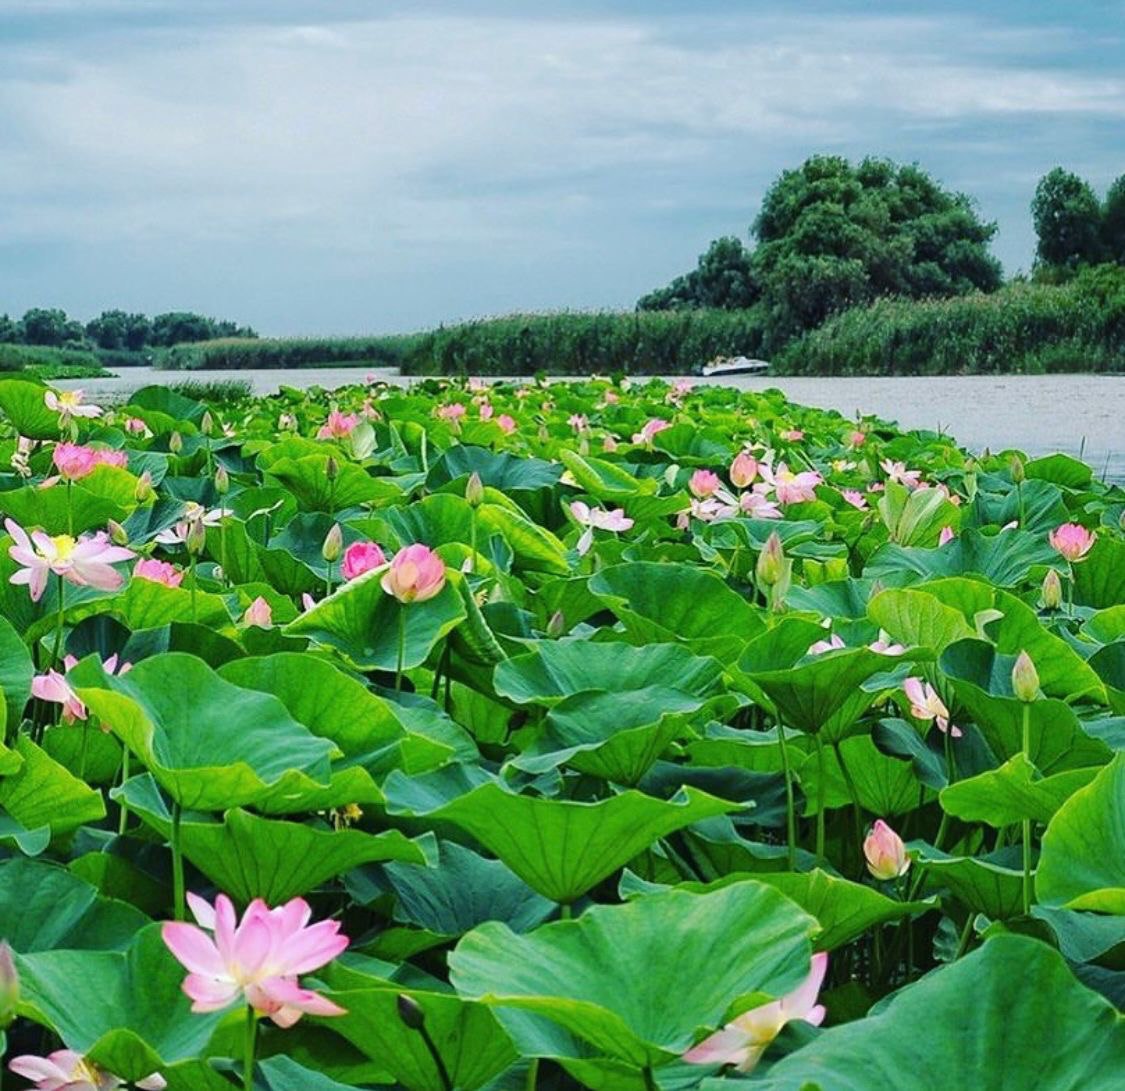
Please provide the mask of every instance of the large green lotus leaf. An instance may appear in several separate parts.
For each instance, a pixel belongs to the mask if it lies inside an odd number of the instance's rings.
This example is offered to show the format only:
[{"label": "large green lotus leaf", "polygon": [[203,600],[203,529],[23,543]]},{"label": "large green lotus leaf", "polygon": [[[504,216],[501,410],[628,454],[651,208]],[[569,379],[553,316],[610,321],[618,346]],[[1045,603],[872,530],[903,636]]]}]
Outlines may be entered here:
[{"label": "large green lotus leaf", "polygon": [[[271,905],[280,904],[362,864],[378,861],[403,860],[421,864],[427,859],[420,846],[395,829],[376,835],[353,829],[336,830],[293,822],[261,818],[240,809],[231,809],[220,822],[195,812],[182,816],[181,843],[183,855],[221,890],[244,903],[258,896]],[[170,837],[173,819],[150,774],[132,778],[112,794],[166,839]]]},{"label": "large green lotus leaf", "polygon": [[25,855],[30,857],[39,856],[48,846],[51,839],[51,828],[45,825],[29,830],[10,816],[0,811],[0,844],[15,848]]},{"label": "large green lotus leaf", "polygon": [[1102,532],[1093,548],[1082,561],[1074,566],[1075,582],[1074,594],[1076,603],[1097,608],[1111,607],[1125,602],[1125,543]]},{"label": "large green lotus leaf", "polygon": [[554,903],[537,894],[501,861],[486,859],[465,846],[446,841],[440,843],[439,858],[435,866],[419,866],[407,863],[388,863],[384,869],[387,880],[397,895],[396,920],[414,925],[438,936],[459,936],[485,921],[499,920],[521,933],[539,924],[555,911]]},{"label": "large green lotus leaf", "polygon": [[69,1048],[82,1052],[104,1068],[129,1081],[137,1081],[159,1070],[166,1063],[198,1057],[222,1018],[222,1013],[194,1014],[180,986],[186,973],[163,943],[158,923],[140,930],[129,949],[125,952],[54,950],[16,956],[21,983],[20,1013],[55,1030]]},{"label": "large green lotus leaf", "polygon": [[278,698],[230,684],[197,658],[183,653],[166,653],[143,660],[125,675],[109,676],[95,657],[86,658],[73,670],[73,684],[88,707],[123,740],[169,794],[184,808],[219,810],[281,797],[292,799],[292,810],[302,809],[302,801],[329,785],[331,742],[316,737],[291,717]]},{"label": "large green lotus leaf", "polygon": [[972,515],[980,525],[1002,527],[1013,521],[1017,522],[1019,530],[1039,536],[1040,541],[1053,529],[1070,518],[1061,490],[1049,482],[1028,480],[1019,487],[1001,492],[978,490],[971,511]]},{"label": "large green lotus leaf", "polygon": [[353,462],[337,460],[337,478],[330,482],[327,470],[329,455],[306,455],[299,458],[281,458],[271,463],[265,471],[265,484],[280,483],[295,497],[303,510],[329,513],[367,504],[379,505],[393,502],[402,496],[402,489],[390,479],[373,477]]},{"label": "large green lotus leaf", "polygon": [[330,1026],[391,1073],[399,1085],[411,1091],[445,1091],[439,1071],[420,1033],[407,1027],[398,1014],[398,997],[405,994],[424,1011],[425,1027],[445,1065],[454,1088],[476,1091],[519,1059],[514,1046],[488,1006],[442,992],[404,988],[338,961],[321,974],[330,987],[329,997],[348,1011],[345,1016],[334,1018]]},{"label": "large green lotus leaf", "polygon": [[0,710],[0,741],[3,736],[6,725],[18,725],[22,718],[24,709],[30,696],[31,680],[35,670],[29,651],[16,630],[6,619],[0,616],[0,693],[4,699]]},{"label": "large green lotus leaf", "polygon": [[1092,477],[1092,468],[1087,464],[1066,454],[1058,452],[1027,461],[1025,465],[1026,478],[1051,482],[1064,487],[1079,489],[1089,484]]},{"label": "large green lotus leaf", "polygon": [[[888,756],[879,751],[869,735],[848,737],[839,743],[839,756],[834,748],[824,748],[825,808],[832,809],[849,805],[853,800],[840,760],[846,768],[861,807],[872,814],[885,817],[909,813],[917,808],[923,798],[922,790],[910,764]],[[798,774],[806,802],[806,814],[815,815],[820,794],[820,765],[814,752],[801,763]]]},{"label": "large green lotus leaf", "polygon": [[1089,663],[1104,683],[1109,705],[1117,715],[1125,715],[1125,640],[1119,640],[1107,645],[1091,656]]},{"label": "large green lotus leaf", "polygon": [[941,528],[959,523],[960,514],[954,505],[940,490],[932,489],[911,490],[901,483],[888,482],[876,506],[893,542],[905,547],[938,545]]},{"label": "large green lotus leaf", "polygon": [[757,658],[752,644],[739,662],[739,670],[764,691],[786,725],[812,734],[828,727],[827,738],[841,739],[850,725],[871,705],[878,691],[863,687],[870,679],[894,666],[893,660],[867,648],[841,649],[797,661],[782,669],[757,669]]},{"label": "large green lotus leaf", "polygon": [[444,493],[439,493],[425,497],[408,505],[392,507],[379,512],[379,518],[389,529],[401,547],[418,542],[432,548],[453,543],[469,543],[472,534],[473,507],[462,497]]},{"label": "large green lotus leaf", "polygon": [[1041,901],[1073,909],[1125,915],[1125,754],[1119,753],[1091,783],[1075,792],[1056,812],[1044,834],[1036,879],[1036,893]]},{"label": "large green lotus leaf", "polygon": [[363,683],[326,660],[304,653],[281,652],[269,656],[245,658],[225,664],[218,672],[221,677],[243,688],[272,694],[281,700],[295,720],[303,724],[315,735],[329,739],[346,755],[363,754],[377,747],[400,742],[405,733],[390,704],[370,691]]},{"label": "large green lotus leaf", "polygon": [[633,497],[655,494],[658,490],[658,482],[652,479],[638,479],[611,461],[590,457],[584,457],[565,447],[558,449],[558,457],[579,487],[600,501],[621,503]]},{"label": "large green lotus leaf", "polygon": [[[566,575],[570,570],[563,545],[553,533],[533,522],[513,503],[509,506],[494,502],[485,502],[476,510],[482,535],[499,534],[511,549],[520,568],[530,571]],[[486,499],[496,499],[489,495],[496,490],[486,490]]]},{"label": "large green lotus leaf", "polygon": [[758,611],[714,573],[691,565],[637,562],[603,569],[589,580],[589,591],[603,601],[625,625],[626,630],[637,643],[660,643],[684,640],[696,653],[707,654],[716,650],[716,643],[735,649],[764,631],[765,625]]},{"label": "large green lotus leaf", "polygon": [[577,770],[616,783],[636,786],[673,739],[687,732],[690,719],[706,705],[704,700],[664,686],[653,686],[621,693],[598,691],[579,693],[563,699],[547,713],[542,736],[510,762],[514,767],[538,774],[566,763]]},{"label": "large green lotus leaf", "polygon": [[135,391],[129,397],[129,404],[166,415],[178,422],[190,422],[187,432],[195,433],[194,425],[200,423],[207,410],[207,405],[203,402],[180,393],[164,385],[152,384]]},{"label": "large green lotus leaf", "polygon": [[18,378],[5,377],[0,380],[0,408],[19,435],[38,440],[58,439],[60,434],[59,415],[46,407],[44,399],[47,389],[44,385]]},{"label": "large green lotus leaf", "polygon": [[[940,660],[941,669],[951,680],[959,703],[977,725],[997,757],[1005,760],[1022,751],[1022,723],[1024,704],[1014,697],[1011,687],[1011,672],[1016,657],[999,655],[993,646],[983,641],[965,640],[950,646]],[[1087,734],[1072,708],[1061,700],[1045,698],[1031,702],[1029,714],[1029,756],[1040,772],[1047,775],[1072,769],[1104,764],[1112,755],[1106,743]]]},{"label": "large green lotus leaf", "polygon": [[615,642],[599,642],[571,639],[540,642],[533,651],[498,664],[494,674],[494,685],[497,693],[519,704],[535,703],[553,705],[570,695],[586,691],[628,692],[673,682],[676,689],[686,694],[699,695],[709,692],[719,680],[721,666],[714,658],[693,656],[685,646],[674,644],[652,644],[641,647]]},{"label": "large green lotus leaf", "polygon": [[450,979],[461,996],[544,1015],[606,1055],[639,1067],[664,1063],[687,1048],[701,1028],[714,1028],[737,998],[755,992],[776,996],[786,993],[809,972],[809,934],[817,922],[776,891],[749,880],[701,895],[678,890],[651,895],[623,905],[591,907],[576,920],[551,923],[521,937],[501,923],[487,923],[464,936],[449,957]]},{"label": "large green lotus leaf", "polygon": [[1019,531],[1009,531],[1001,534],[985,535],[970,528],[946,545],[930,549],[902,546],[892,543],[881,546],[872,556],[862,572],[866,577],[901,583],[904,575],[926,580],[965,575],[979,576],[995,587],[1016,587],[1027,579],[1033,566],[1048,564],[1058,558],[1044,537]]},{"label": "large green lotus leaf", "polygon": [[989,856],[953,856],[940,851],[923,842],[912,842],[907,846],[913,851],[917,867],[925,866],[927,889],[935,892],[947,887],[955,898],[973,911],[983,913],[994,920],[1009,920],[1022,914],[1022,890],[1023,874],[1019,859],[1019,848],[1014,846]]},{"label": "large green lotus leaf", "polygon": [[598,802],[577,802],[517,795],[491,780],[466,790],[460,767],[451,767],[423,777],[410,778],[396,770],[384,782],[388,812],[449,822],[468,832],[538,892],[556,902],[569,904],[659,838],[699,820],[737,810],[740,806],[687,787],[666,802],[632,789]]},{"label": "large green lotus leaf", "polygon": [[1094,778],[1098,771],[1097,767],[1075,769],[1045,777],[1040,776],[1032,763],[1019,752],[998,768],[947,786],[940,793],[941,806],[946,813],[965,821],[985,823],[996,828],[1012,825],[1025,819],[1046,823],[1066,800],[1077,790]]},{"label": "large green lotus leaf", "polygon": [[380,583],[382,570],[373,570],[343,585],[287,626],[284,631],[289,634],[306,636],[321,644],[338,649],[353,665],[362,670],[395,670],[398,664],[400,617],[405,617],[404,668],[414,668],[425,662],[434,646],[465,618],[464,606],[451,580],[459,577],[454,572],[439,593],[428,601],[404,605],[383,590]]},{"label": "large green lotus leaf", "polygon": [[444,452],[431,466],[427,481],[428,487],[435,488],[477,472],[484,485],[509,493],[553,489],[564,471],[559,464],[531,457],[518,457],[506,451],[497,453],[483,448],[461,443]]},{"label": "large green lotus leaf", "polygon": [[[1020,935],[997,935],[968,956],[929,975],[898,993],[875,1015],[827,1030],[807,1045],[777,1062],[757,1084],[765,1091],[883,1091],[892,1087],[897,1091],[1090,1091],[1117,1086],[1125,1069],[1125,1022],[1107,1000],[1075,981],[1063,958],[1046,944]],[[705,1086],[717,1091],[726,1084],[709,1080]],[[924,1043],[924,1059],[920,1062],[919,1043]]]},{"label": "large green lotus leaf", "polygon": [[1013,595],[980,582],[966,579],[948,579],[927,584],[924,589],[948,606],[956,608],[975,629],[983,624],[985,636],[994,643],[999,654],[1015,656],[1025,650],[1036,665],[1044,694],[1071,702],[1087,695],[1104,701],[1104,688],[1096,673],[1064,640],[1045,629],[1033,609]]},{"label": "large green lotus leaf", "polygon": [[873,585],[872,581],[854,578],[840,579],[808,587],[793,585],[786,594],[786,604],[792,609],[810,612],[820,616],[842,619],[861,619],[865,616]]},{"label": "large green lotus leaf", "polygon": [[[73,625],[88,617],[105,614],[115,617],[133,631],[159,628],[177,622],[193,622],[216,631],[230,625],[231,617],[223,599],[217,595],[197,590],[193,604],[191,591],[183,587],[169,587],[156,581],[134,578],[117,594],[101,596],[93,600],[66,607],[66,620]],[[49,632],[52,619],[46,618],[30,632],[37,637]],[[68,602],[72,593],[68,590]]]},{"label": "large green lotus leaf", "polygon": [[925,590],[913,589],[888,589],[874,596],[868,606],[868,616],[895,641],[911,647],[924,647],[939,653],[952,642],[976,634],[957,607],[947,605]]},{"label": "large green lotus leaf", "polygon": [[149,918],[130,904],[101,896],[96,888],[62,867],[44,862],[16,857],[0,862],[0,935],[17,951],[24,953],[59,949],[122,950],[129,946],[136,932],[150,922]]},{"label": "large green lotus leaf", "polygon": [[109,498],[89,492],[80,482],[69,487],[58,485],[45,489],[36,486],[0,491],[0,511],[24,527],[39,527],[53,535],[69,533],[78,534],[104,527],[108,520],[125,521],[130,509]]},{"label": "large green lotus leaf", "polygon": [[91,788],[24,735],[19,735],[13,750],[24,760],[13,772],[0,777],[0,808],[26,830],[33,831],[47,826],[53,836],[67,833],[86,823],[96,822],[105,816],[105,805],[101,793]]}]

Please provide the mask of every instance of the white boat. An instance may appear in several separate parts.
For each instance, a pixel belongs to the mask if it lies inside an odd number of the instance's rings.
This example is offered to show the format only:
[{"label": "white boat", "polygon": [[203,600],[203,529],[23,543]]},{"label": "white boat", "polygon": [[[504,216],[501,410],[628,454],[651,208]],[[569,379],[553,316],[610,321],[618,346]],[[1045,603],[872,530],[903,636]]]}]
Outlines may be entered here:
[{"label": "white boat", "polygon": [[770,366],[768,361],[740,356],[718,359],[709,362],[702,367],[701,374],[705,377],[745,374],[764,374],[768,372]]}]

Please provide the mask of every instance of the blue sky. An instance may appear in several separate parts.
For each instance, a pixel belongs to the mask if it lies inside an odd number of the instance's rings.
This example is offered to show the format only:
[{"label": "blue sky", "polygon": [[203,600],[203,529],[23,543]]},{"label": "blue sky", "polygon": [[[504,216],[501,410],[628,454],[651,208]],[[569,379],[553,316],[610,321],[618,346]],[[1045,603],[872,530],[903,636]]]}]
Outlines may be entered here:
[{"label": "blue sky", "polygon": [[1000,227],[994,249],[1009,272],[1030,266],[1034,243],[1027,206],[1038,178],[1057,163],[1078,171],[1100,190],[1125,169],[1125,4],[728,2],[652,0],[360,2],[356,0],[0,0],[0,312],[52,304],[84,319],[111,306],[150,312],[191,308],[281,334],[385,332],[522,309],[622,307],[691,266],[712,237],[747,233],[763,192],[780,171],[817,152],[917,161],[951,187],[969,193]]}]

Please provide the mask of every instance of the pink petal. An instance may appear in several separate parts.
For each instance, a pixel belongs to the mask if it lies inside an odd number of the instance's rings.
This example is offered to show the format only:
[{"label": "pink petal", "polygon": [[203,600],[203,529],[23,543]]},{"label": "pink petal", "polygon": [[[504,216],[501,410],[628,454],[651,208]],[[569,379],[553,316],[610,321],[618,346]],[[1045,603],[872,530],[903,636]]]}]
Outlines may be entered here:
[{"label": "pink petal", "polygon": [[215,976],[224,976],[228,973],[227,965],[210,936],[195,925],[179,922],[164,922],[161,932],[162,938],[176,959],[187,969],[195,974]]},{"label": "pink petal", "polygon": [[749,1051],[750,1041],[745,1033],[732,1025],[713,1034],[682,1055],[682,1059],[687,1063],[705,1065],[740,1064],[745,1060]]},{"label": "pink petal", "polygon": [[189,891],[186,896],[187,904],[199,926],[209,931],[214,931],[215,925],[215,908],[203,898]]},{"label": "pink petal", "polygon": [[261,993],[270,1000],[283,1007],[314,1015],[331,1016],[346,1014],[345,1010],[314,991],[302,988],[295,980],[283,977],[267,978],[258,985]]},{"label": "pink petal", "polygon": [[348,937],[339,933],[339,922],[327,920],[301,931],[288,940],[280,953],[287,974],[298,974],[311,972],[325,965],[345,950],[349,943]]},{"label": "pink petal", "polygon": [[191,1011],[198,1013],[202,1013],[220,1010],[228,1006],[240,993],[240,987],[232,981],[216,979],[205,975],[192,973],[187,976],[182,985],[183,992],[193,1001]]}]

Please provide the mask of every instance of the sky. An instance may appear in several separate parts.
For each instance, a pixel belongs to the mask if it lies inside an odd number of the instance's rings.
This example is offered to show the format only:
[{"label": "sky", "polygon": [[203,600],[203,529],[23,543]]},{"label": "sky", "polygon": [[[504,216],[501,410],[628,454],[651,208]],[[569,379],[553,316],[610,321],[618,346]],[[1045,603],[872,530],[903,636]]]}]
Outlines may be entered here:
[{"label": "sky", "polygon": [[746,239],[763,193],[778,174],[816,152],[917,162],[949,188],[967,193],[999,228],[993,248],[1009,273],[1030,267],[1035,246],[1028,207],[1037,179],[1057,164],[1082,174],[1100,192],[1125,169],[1125,2],[827,2],[823,0],[574,0],[431,0],[0,0],[0,313],[57,305],[83,320],[113,306],[136,311],[195,310],[281,335],[382,333],[512,311],[632,307],[639,295],[690,269],[712,238],[730,233]]}]

